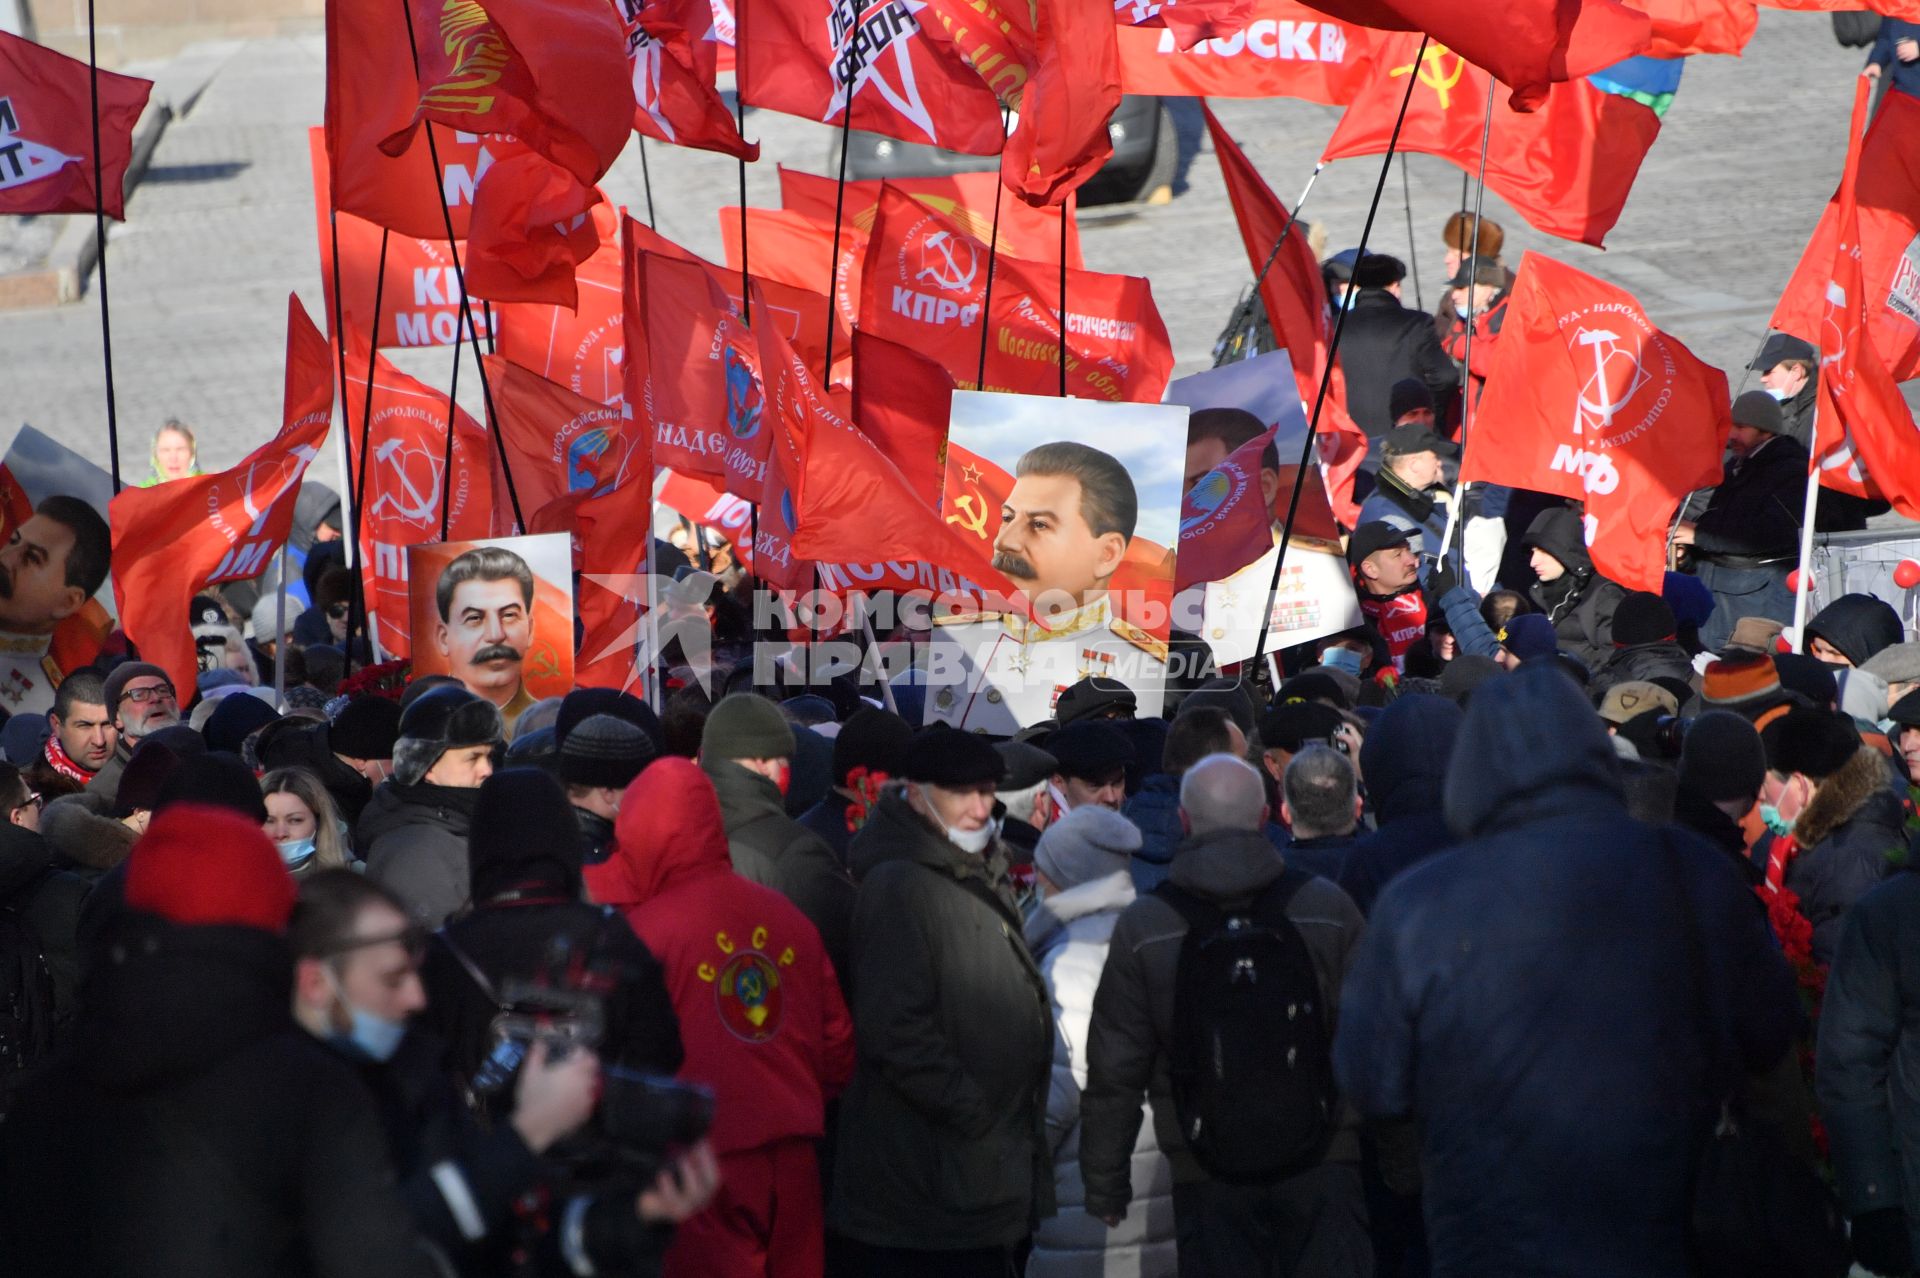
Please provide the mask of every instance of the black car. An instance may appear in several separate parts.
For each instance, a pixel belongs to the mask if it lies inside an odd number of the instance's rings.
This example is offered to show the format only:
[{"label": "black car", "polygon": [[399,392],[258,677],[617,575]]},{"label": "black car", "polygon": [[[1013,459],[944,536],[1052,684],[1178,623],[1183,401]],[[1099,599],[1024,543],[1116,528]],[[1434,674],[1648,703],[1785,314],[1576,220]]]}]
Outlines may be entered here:
[{"label": "black car", "polygon": [[[1114,148],[1112,157],[1079,191],[1079,206],[1130,202],[1171,181],[1176,161],[1176,146],[1171,123],[1158,97],[1126,95],[1107,124]],[[850,179],[922,178],[998,169],[999,156],[969,155],[856,130],[851,135],[846,171]],[[830,171],[839,164],[837,139],[829,159]]]}]

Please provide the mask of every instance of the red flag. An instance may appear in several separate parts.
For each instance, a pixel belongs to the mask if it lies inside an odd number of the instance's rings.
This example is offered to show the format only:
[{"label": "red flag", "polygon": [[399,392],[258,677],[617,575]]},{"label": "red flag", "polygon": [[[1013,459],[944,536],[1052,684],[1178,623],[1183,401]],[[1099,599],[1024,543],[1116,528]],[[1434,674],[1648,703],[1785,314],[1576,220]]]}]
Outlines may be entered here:
[{"label": "red flag", "polygon": [[0,31],[0,214],[93,213],[97,203],[108,217],[123,220],[125,177],[132,155],[132,134],[154,84],[150,81],[102,70],[98,73],[100,155],[104,190],[96,194],[90,66],[5,31]]},{"label": "red flag", "polygon": [[946,48],[929,39],[917,14],[924,7],[904,0],[767,0],[741,25],[736,53],[741,97],[748,104],[837,125],[850,95],[853,128],[972,154],[1000,154],[1003,143],[1001,114],[993,92]]},{"label": "red flag", "polygon": [[954,380],[937,361],[896,343],[856,329],[852,339],[854,371],[852,408],[854,421],[930,509],[939,510],[943,478],[942,450],[946,442]]},{"label": "red flag", "polygon": [[[753,278],[817,292],[831,278],[835,281],[834,305],[843,334],[856,322],[860,295],[861,268],[868,244],[867,233],[843,223],[839,236],[839,265],[833,268],[833,231],[831,221],[821,222],[806,215],[785,210],[748,208],[746,222]],[[737,302],[741,254],[739,207],[730,205],[719,210],[726,274],[733,278],[730,293]]]},{"label": "red flag", "polygon": [[[1897,381],[1920,375],[1920,98],[1888,91],[1864,137],[1856,181],[1858,236],[1849,240],[1857,246],[1872,345]],[[1772,317],[1770,325],[1821,346],[1834,253],[1840,199],[1837,193],[1824,213]]]},{"label": "red flag", "polygon": [[1190,49],[1206,39],[1227,37],[1243,29],[1253,20],[1257,0],[1115,0],[1113,7],[1115,19],[1122,30],[1163,28],[1180,50]]},{"label": "red flag", "polygon": [[1726,376],[1652,325],[1638,301],[1623,290],[1535,252],[1523,257],[1460,476],[1584,500],[1588,542],[1597,571],[1631,590],[1660,591],[1666,566],[1666,540],[1674,510],[1690,491],[1719,483],[1722,453],[1731,424]]},{"label": "red flag", "polygon": [[1869,334],[1877,293],[1866,288],[1857,200],[1862,176],[1862,140],[1872,82],[1862,75],[1857,82],[1847,158],[1834,211],[1834,246],[1827,295],[1827,312],[1821,333],[1815,457],[1823,484],[1859,496],[1882,496],[1909,520],[1920,515],[1920,433],[1896,383]]},{"label": "red flag", "polygon": [[719,152],[750,161],[758,159],[759,145],[742,139],[734,116],[715,88],[718,46],[714,31],[714,10],[707,0],[613,0],[624,30],[627,53],[632,65],[632,87],[636,103],[633,126],[640,134],[678,145]]},{"label": "red flag", "polygon": [[658,502],[698,524],[720,533],[731,544],[735,560],[743,566],[749,566],[751,561],[752,504],[712,486],[706,480],[668,470],[662,472],[663,477],[657,495]]},{"label": "red flag", "polygon": [[463,264],[469,294],[499,302],[545,302],[573,309],[578,305],[576,270],[618,229],[614,213],[601,193],[543,157],[530,152],[495,164],[479,186]]},{"label": "red flag", "polygon": [[[1073,196],[1063,205],[1036,208],[1022,201],[1002,198],[1003,185],[995,172],[972,172],[932,178],[886,179],[886,183],[957,222],[976,239],[987,243],[995,234],[995,206],[998,201],[997,252],[1036,262],[1059,263],[1062,207],[1070,220],[1067,227],[1067,266],[1078,269],[1084,268]],[[836,180],[781,167],[779,173],[783,209],[823,224],[830,231],[835,214],[838,185]],[[840,214],[843,240],[848,226],[869,234],[877,216],[881,180],[848,181]],[[760,244],[759,235],[749,232],[756,249]],[[722,223],[725,231],[728,214],[723,210]]]},{"label": "red flag", "polygon": [[[1433,38],[1429,50],[1442,45],[1511,88],[1507,106],[1521,112],[1534,110],[1546,101],[1548,84],[1576,80],[1627,58],[1649,51],[1652,37],[1651,19],[1616,0],[1508,0],[1490,6],[1478,0],[1319,0],[1311,6],[1334,17],[1383,30],[1426,32]],[[1430,60],[1431,71],[1423,67],[1422,77],[1458,82],[1459,71]],[[1480,80],[1478,92],[1469,92],[1477,131],[1486,82]],[[1416,37],[1407,51],[1419,47]]]},{"label": "red flag", "polygon": [[[390,657],[410,654],[406,547],[441,540],[443,490],[449,492],[447,540],[468,540],[489,535],[493,502],[487,432],[456,406],[451,414],[453,435],[451,480],[445,462],[450,413],[447,395],[399,372],[383,357],[375,357],[371,401],[371,423],[361,519],[363,580],[377,643]],[[368,383],[358,375],[350,375],[345,388],[346,419],[357,433],[368,412]],[[349,325],[347,335],[348,369],[365,369],[369,355],[365,333]]]},{"label": "red flag", "polygon": [[595,496],[629,483],[648,469],[644,430],[624,416],[619,408],[589,400],[496,354],[484,357],[492,388],[497,432],[512,470],[524,511],[537,511],[569,493],[586,491]]},{"label": "red flag", "polygon": [[[987,248],[956,224],[888,186],[881,196],[879,213],[862,272],[860,325],[871,333],[901,343],[939,360],[961,388],[975,389],[981,350],[981,310],[985,300]],[[1173,363],[1169,340],[1145,278],[1068,270],[1067,389],[1075,397],[1156,403],[1164,392]],[[1050,395],[1059,392],[1059,269],[1000,255],[995,260],[986,389]]]},{"label": "red flag", "polygon": [[1261,484],[1262,454],[1273,445],[1276,429],[1270,428],[1229,454],[1182,497],[1176,589],[1184,589],[1196,583],[1223,580],[1274,550],[1273,516],[1264,499]]},{"label": "red flag", "polygon": [[256,577],[288,537],[303,473],[323,445],[330,424],[335,368],[328,345],[294,297],[289,296],[283,425],[272,439],[227,471],[145,488],[127,487],[110,504],[114,595],[121,626],[145,659],[165,669],[177,690],[195,687],[197,658],[190,617],[192,596],[209,585]]},{"label": "red flag", "polygon": [[1370,57],[1382,35],[1355,24],[1335,21],[1297,0],[1256,0],[1247,20],[1236,28],[1184,48],[1173,30],[1122,26],[1117,33],[1123,90],[1129,94],[1237,98],[1295,97],[1332,106],[1350,103],[1368,73]]},{"label": "red flag", "polygon": [[577,309],[539,304],[505,304],[494,307],[499,355],[588,399],[620,407],[626,404],[622,375],[624,340],[622,329],[622,258],[618,242],[610,235],[595,254],[577,268],[575,276],[579,297]]},{"label": "red flag", "polygon": [[[1619,217],[1641,163],[1659,132],[1660,120],[1651,108],[1622,95],[1607,92],[1582,79],[1552,86],[1526,114],[1496,100],[1487,141],[1486,182],[1537,230],[1598,247]],[[1384,45],[1375,75],[1346,110],[1325,151],[1326,161],[1385,153],[1406,92],[1405,75],[1419,76],[1398,141],[1398,150],[1439,156],[1469,172],[1479,173],[1487,73],[1451,49],[1431,42],[1416,70],[1417,36],[1402,36]]]},{"label": "red flag", "polygon": [[407,0],[412,16],[411,35],[419,92],[417,109],[405,124],[380,143],[390,157],[405,154],[421,122],[432,121],[469,134],[508,134],[589,184],[599,181],[619,155],[631,130],[634,108],[631,71],[620,21],[609,7],[598,3],[562,4],[544,0],[489,0],[484,8],[474,0]]},{"label": "red flag", "polygon": [[1677,58],[1701,53],[1739,56],[1757,29],[1758,13],[1752,0],[1622,0],[1628,6],[1646,13],[1652,21],[1653,42],[1646,54],[1658,58]]}]

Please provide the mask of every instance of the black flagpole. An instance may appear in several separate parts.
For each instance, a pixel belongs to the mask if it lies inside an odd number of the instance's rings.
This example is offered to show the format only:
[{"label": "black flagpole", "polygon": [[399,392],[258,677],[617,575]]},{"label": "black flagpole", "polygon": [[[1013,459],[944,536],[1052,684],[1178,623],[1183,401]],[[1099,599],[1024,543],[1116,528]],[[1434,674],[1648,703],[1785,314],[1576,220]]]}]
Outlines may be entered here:
[{"label": "black flagpole", "polygon": [[87,1],[90,100],[91,104],[93,163],[95,181],[96,259],[101,326],[110,469],[113,491],[117,495],[122,488],[115,388],[112,361],[107,255],[108,233],[105,213],[104,170],[102,152],[95,10],[94,0]]},{"label": "black flagpole", "polygon": [[[985,390],[985,370],[991,324],[991,299],[994,279],[1001,211],[1004,198],[1004,183],[997,181],[994,186],[995,194],[981,315],[981,339],[975,390]],[[1010,129],[1010,108],[1003,106],[1003,151]],[[1062,214],[1064,219],[1065,208],[1063,203]]]},{"label": "black flagpole", "polygon": [[[832,243],[832,249],[830,254],[824,363],[822,381],[823,388],[831,384],[831,372],[833,357],[839,249],[847,174],[848,154],[850,150],[852,105],[850,93],[843,114]],[[745,260],[745,235],[743,226],[742,241],[743,265]]]},{"label": "black flagpole", "polygon": [[[349,592],[348,645],[346,668],[350,673],[356,621],[366,630],[368,619],[363,597],[364,569],[364,553],[361,536],[370,449],[370,434],[378,345],[379,325],[384,289],[384,270],[391,231],[383,226],[375,286],[373,314],[368,334],[369,348],[359,454],[359,473],[355,486],[361,498],[353,503],[352,532],[356,561],[355,580]],[[344,348],[345,335],[343,326],[340,339]]]},{"label": "black flagpole", "polygon": [[1067,255],[1068,239],[1068,219],[1064,200],[1061,205],[1059,280],[1060,312],[1059,321],[1060,328],[1058,353],[1059,396],[1067,397],[1067,355],[1068,309],[1067,281],[1068,277]]}]

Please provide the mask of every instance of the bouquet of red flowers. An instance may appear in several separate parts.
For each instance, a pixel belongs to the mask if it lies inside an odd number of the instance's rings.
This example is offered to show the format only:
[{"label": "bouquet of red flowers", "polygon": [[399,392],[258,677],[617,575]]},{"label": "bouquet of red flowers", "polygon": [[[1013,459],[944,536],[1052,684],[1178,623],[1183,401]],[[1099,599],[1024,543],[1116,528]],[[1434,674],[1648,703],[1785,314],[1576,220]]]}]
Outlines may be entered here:
[{"label": "bouquet of red flowers", "polygon": [[410,678],[411,672],[411,660],[402,659],[366,666],[343,680],[336,695],[350,697],[370,694],[395,701],[399,700]]}]

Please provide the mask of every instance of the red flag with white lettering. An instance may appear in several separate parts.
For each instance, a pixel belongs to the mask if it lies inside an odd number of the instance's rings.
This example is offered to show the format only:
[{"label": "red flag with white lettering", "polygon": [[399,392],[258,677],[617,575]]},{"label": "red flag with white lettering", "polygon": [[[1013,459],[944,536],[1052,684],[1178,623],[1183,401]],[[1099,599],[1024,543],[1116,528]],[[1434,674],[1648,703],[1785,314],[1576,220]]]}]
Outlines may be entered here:
[{"label": "red flag with white lettering", "polygon": [[587,399],[496,354],[485,357],[493,398],[498,435],[512,470],[523,510],[536,512],[566,494],[585,490],[597,496],[642,476],[649,468],[644,428],[626,418],[619,408]]},{"label": "red flag with white lettering", "polygon": [[0,214],[93,213],[97,203],[108,217],[123,219],[126,172],[132,157],[132,134],[154,85],[150,81],[103,70],[97,72],[102,190],[95,194],[92,88],[89,65],[5,31],[0,31]]},{"label": "red flag with white lettering", "polygon": [[165,668],[176,689],[193,689],[197,674],[197,655],[191,628],[192,596],[210,585],[258,576],[288,537],[303,474],[322,446],[330,426],[335,368],[328,345],[294,297],[289,296],[283,425],[273,438],[228,471],[142,488],[129,486],[111,500],[113,589],[121,625],[144,659]]},{"label": "red flag with white lettering", "polygon": [[1237,98],[1295,97],[1328,105],[1349,103],[1369,72],[1369,59],[1383,36],[1368,28],[1331,19],[1297,0],[1256,0],[1245,23],[1183,49],[1172,29],[1122,26],[1117,33],[1123,90],[1129,94]]},{"label": "red flag with white lettering", "polygon": [[496,305],[493,309],[499,355],[590,400],[620,407],[626,405],[623,382],[624,340],[622,329],[622,256],[616,238],[610,235],[597,251],[574,272],[579,298],[577,309],[530,303]]},{"label": "red flag with white lettering", "polygon": [[1256,0],[1113,0],[1114,17],[1121,29],[1166,29],[1179,49],[1190,49],[1205,39],[1225,37],[1244,28],[1253,18]]},{"label": "red flag with white lettering", "polygon": [[715,88],[719,46],[714,33],[714,10],[707,0],[612,0],[623,27],[636,106],[632,127],[643,135],[674,144],[726,154],[750,161],[758,160],[759,146],[741,138],[735,117]]},{"label": "red flag with white lettering", "polygon": [[1631,590],[1662,590],[1670,519],[1688,493],[1720,482],[1722,454],[1731,425],[1726,376],[1651,324],[1638,301],[1623,290],[1536,252],[1524,255],[1461,469],[1461,478],[1554,493],[1585,502],[1588,542],[1597,571]]},{"label": "red flag with white lettering", "polygon": [[[995,234],[996,200],[998,204],[997,252],[1036,262],[1059,263],[1062,207],[1067,217],[1067,265],[1078,270],[1084,267],[1075,212],[1076,199],[1070,196],[1065,204],[1038,208],[1019,200],[1003,198],[1004,187],[996,173],[973,172],[930,178],[887,179],[885,183],[955,221],[976,239],[987,243]],[[835,216],[838,185],[835,180],[783,167],[779,169],[782,208],[823,225],[830,231]],[[881,183],[880,179],[848,181],[840,213],[843,241],[848,227],[869,234],[877,216]],[[760,246],[759,234],[750,232],[754,246]],[[723,210],[722,223],[725,231],[728,214]]]}]

